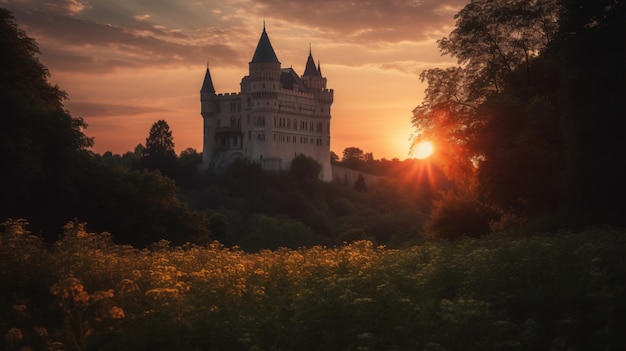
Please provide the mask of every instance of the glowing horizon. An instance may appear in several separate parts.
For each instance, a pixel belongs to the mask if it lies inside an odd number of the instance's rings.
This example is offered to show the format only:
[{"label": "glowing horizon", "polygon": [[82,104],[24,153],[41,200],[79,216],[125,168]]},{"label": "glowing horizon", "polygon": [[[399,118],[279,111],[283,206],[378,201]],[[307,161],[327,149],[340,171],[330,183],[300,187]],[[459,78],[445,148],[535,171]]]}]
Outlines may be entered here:
[{"label": "glowing horizon", "polygon": [[409,158],[412,109],[421,102],[425,85],[419,82],[419,73],[425,69],[454,65],[453,59],[440,57],[435,41],[449,33],[454,23],[453,16],[468,0],[457,0],[396,3],[380,3],[339,6],[288,2],[279,0],[256,2],[241,0],[216,3],[205,1],[182,4],[169,0],[157,3],[140,1],[131,3],[119,0],[57,0],[53,7],[50,1],[34,0],[3,5],[14,13],[19,26],[40,45],[40,60],[51,72],[51,81],[69,94],[65,107],[76,117],[83,117],[88,125],[85,134],[95,138],[94,153],[109,151],[119,154],[133,150],[137,144],[144,143],[152,123],[165,118],[172,130],[177,154],[189,147],[202,151],[202,119],[200,113],[199,92],[208,61],[217,93],[238,92],[241,78],[248,74],[248,65],[262,29],[264,16],[268,34],[283,68],[291,67],[301,75],[310,49],[328,81],[327,87],[335,91],[331,123],[331,150],[338,154],[348,147],[358,147],[378,158]]}]

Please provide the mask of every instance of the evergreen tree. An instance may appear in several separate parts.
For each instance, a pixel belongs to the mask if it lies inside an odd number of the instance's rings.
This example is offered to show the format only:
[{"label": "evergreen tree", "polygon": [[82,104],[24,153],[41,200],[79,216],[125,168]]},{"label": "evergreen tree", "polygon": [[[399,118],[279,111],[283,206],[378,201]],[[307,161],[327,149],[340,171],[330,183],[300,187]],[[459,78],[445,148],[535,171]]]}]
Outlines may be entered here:
[{"label": "evergreen tree", "polygon": [[152,125],[147,139],[143,157],[143,167],[152,170],[158,170],[163,174],[170,177],[175,177],[176,157],[172,133],[169,126],[165,120],[159,120]]}]

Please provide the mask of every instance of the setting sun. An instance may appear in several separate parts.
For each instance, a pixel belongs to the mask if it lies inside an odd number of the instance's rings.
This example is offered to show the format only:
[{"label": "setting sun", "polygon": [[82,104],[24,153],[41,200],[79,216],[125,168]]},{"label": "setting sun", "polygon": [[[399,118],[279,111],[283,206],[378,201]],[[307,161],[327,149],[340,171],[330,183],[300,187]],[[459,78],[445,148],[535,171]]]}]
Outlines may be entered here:
[{"label": "setting sun", "polygon": [[428,141],[424,141],[419,143],[415,146],[414,153],[415,157],[419,159],[424,159],[432,155],[434,151],[434,147],[432,143]]}]

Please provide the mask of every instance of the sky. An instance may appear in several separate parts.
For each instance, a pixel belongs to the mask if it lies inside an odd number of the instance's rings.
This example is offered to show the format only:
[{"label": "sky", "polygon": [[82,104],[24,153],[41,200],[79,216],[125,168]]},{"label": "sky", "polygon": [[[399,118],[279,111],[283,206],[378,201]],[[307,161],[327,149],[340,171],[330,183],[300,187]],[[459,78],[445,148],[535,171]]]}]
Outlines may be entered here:
[{"label": "sky", "polygon": [[426,85],[418,79],[424,69],[453,66],[456,59],[440,54],[436,42],[450,33],[454,27],[454,15],[470,0],[290,0],[0,0],[0,5],[12,11],[20,28],[37,41],[41,52],[40,60],[51,72],[50,81],[69,94],[65,106],[74,117],[82,117],[89,126],[84,132],[95,139],[94,152],[124,154],[145,140],[153,123],[161,119],[166,120],[172,132],[177,153],[190,147],[202,152],[202,122],[199,92],[208,65],[217,93],[239,92],[239,84],[245,75],[264,26],[283,69],[290,67],[302,75],[310,49],[328,82],[326,88],[335,89],[331,115],[331,150],[340,156],[346,147],[357,147],[379,159],[409,158],[412,110],[422,102]]}]

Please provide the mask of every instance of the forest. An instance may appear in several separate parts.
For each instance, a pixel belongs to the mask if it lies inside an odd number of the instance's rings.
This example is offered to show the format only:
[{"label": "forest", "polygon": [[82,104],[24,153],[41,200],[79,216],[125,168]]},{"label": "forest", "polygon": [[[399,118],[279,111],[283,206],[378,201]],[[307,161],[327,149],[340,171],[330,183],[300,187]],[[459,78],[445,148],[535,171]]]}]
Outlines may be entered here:
[{"label": "forest", "polygon": [[270,174],[254,164],[236,161],[222,174],[198,170],[202,155],[192,148],[174,153],[174,133],[164,119],[158,119],[135,149],[122,155],[91,152],[94,141],[83,118],[71,115],[62,105],[69,94],[49,83],[50,72],[39,60],[38,44],[23,31],[8,10],[0,7],[0,101],[2,108],[0,143],[2,200],[0,206],[0,332],[5,350],[294,350],[609,350],[624,349],[626,285],[624,192],[626,140],[624,2],[613,0],[580,0],[504,1],[474,0],[457,13],[455,30],[437,42],[442,54],[457,58],[459,66],[426,70],[418,77],[427,84],[424,100],[413,111],[414,143],[426,140],[445,147],[428,160],[378,160],[357,145],[331,157],[332,163],[377,177],[375,184],[318,181],[319,165],[308,157],[297,157],[289,171]]}]

